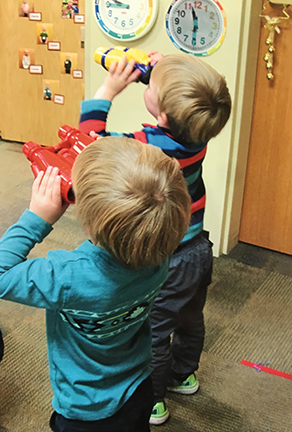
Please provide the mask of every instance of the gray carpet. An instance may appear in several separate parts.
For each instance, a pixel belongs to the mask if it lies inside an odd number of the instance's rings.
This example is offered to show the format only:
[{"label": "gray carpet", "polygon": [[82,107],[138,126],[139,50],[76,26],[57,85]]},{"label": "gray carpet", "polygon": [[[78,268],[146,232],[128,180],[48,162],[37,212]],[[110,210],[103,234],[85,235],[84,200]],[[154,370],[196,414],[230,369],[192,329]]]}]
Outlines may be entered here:
[{"label": "gray carpet", "polygon": [[[254,362],[271,362],[270,367],[292,374],[292,321],[291,317],[292,297],[292,257],[245,245],[240,243],[229,255],[215,259],[213,282],[209,290],[205,311],[206,331],[206,340],[198,376],[201,387],[197,394],[189,396],[168,393],[167,402],[171,416],[164,425],[151,428],[155,432],[292,432],[292,381],[250,368],[239,364],[242,359]],[[48,420],[52,411],[51,404],[52,393],[48,378],[46,350],[44,311],[0,300],[0,325],[4,333],[6,353],[0,368],[0,432],[49,432]],[[28,204],[32,180],[29,168],[21,153],[21,148],[18,144],[0,143],[0,235],[13,223]],[[62,248],[73,249],[85,238],[85,233],[75,221],[73,206],[56,225],[52,234],[32,252],[31,257],[42,256],[50,249]],[[12,158],[15,169],[13,176],[9,175]]]}]

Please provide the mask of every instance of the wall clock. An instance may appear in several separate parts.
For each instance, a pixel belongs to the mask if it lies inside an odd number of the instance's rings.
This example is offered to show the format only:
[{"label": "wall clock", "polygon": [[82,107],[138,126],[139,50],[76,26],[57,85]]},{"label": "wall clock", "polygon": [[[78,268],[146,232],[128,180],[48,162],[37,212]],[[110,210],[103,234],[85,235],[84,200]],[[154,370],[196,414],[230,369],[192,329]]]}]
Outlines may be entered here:
[{"label": "wall clock", "polygon": [[185,0],[174,0],[170,6],[166,16],[166,29],[169,37],[175,46],[179,49],[185,52],[200,56],[208,55],[215,51],[221,45],[225,35],[226,29],[226,16],[220,3],[216,0],[187,1]]},{"label": "wall clock", "polygon": [[95,16],[100,27],[107,35],[115,39],[131,41],[142,37],[150,31],[157,17],[159,0],[95,0],[94,5],[94,10]]}]

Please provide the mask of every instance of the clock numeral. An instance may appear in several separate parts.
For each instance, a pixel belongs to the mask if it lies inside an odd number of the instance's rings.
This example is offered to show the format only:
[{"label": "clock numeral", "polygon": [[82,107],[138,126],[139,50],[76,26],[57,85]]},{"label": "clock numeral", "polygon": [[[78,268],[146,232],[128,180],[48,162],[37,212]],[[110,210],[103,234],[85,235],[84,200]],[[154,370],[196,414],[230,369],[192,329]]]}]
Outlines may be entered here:
[{"label": "clock numeral", "polygon": [[122,20],[121,22],[121,26],[124,27],[125,27],[126,23],[125,20]]},{"label": "clock numeral", "polygon": [[203,6],[205,7],[205,12],[208,12],[208,5]]},{"label": "clock numeral", "polygon": [[210,37],[208,38],[212,38],[213,36],[213,32],[211,31],[208,36]]},{"label": "clock numeral", "polygon": [[194,1],[192,5],[192,3],[187,3],[186,1],[185,5],[185,9],[192,9],[194,7],[196,9],[202,9],[202,1]]},{"label": "clock numeral", "polygon": [[201,37],[200,41],[201,45],[204,45],[205,43],[205,37]]},{"label": "clock numeral", "polygon": [[184,18],[186,14],[184,10],[180,11],[179,9],[177,12],[179,17],[180,17]]},{"label": "clock numeral", "polygon": [[184,38],[184,42],[186,42],[189,36],[190,35],[186,35],[185,33]]},{"label": "clock numeral", "polygon": [[109,10],[108,12],[108,16],[111,17],[112,15],[112,10]]},{"label": "clock numeral", "polygon": [[215,16],[215,13],[214,12],[210,12],[210,19],[213,20],[214,20]]},{"label": "clock numeral", "polygon": [[177,28],[177,33],[180,34],[182,33],[182,28],[180,27]]},{"label": "clock numeral", "polygon": [[118,20],[118,17],[114,17],[115,23],[116,24]]},{"label": "clock numeral", "polygon": [[140,10],[144,10],[144,5],[145,4],[141,3],[140,8]]},{"label": "clock numeral", "polygon": [[180,21],[179,18],[176,17],[175,20],[175,24],[178,25]]},{"label": "clock numeral", "polygon": [[215,21],[212,25],[212,29],[215,30],[217,29],[217,24]]},{"label": "clock numeral", "polygon": [[140,11],[137,15],[137,18],[140,19],[141,18]]},{"label": "clock numeral", "polygon": [[134,21],[132,17],[129,22],[129,24],[131,27],[134,23]]}]

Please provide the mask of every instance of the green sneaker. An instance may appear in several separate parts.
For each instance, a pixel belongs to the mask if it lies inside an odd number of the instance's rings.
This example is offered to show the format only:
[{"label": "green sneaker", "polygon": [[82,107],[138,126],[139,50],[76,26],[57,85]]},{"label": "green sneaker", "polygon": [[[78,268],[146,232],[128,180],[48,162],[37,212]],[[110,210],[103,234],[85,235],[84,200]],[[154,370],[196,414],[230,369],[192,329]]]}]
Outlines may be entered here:
[{"label": "green sneaker", "polygon": [[153,407],[152,413],[150,417],[149,423],[152,425],[159,425],[163,423],[168,419],[169,415],[168,409],[167,409],[164,401],[162,402],[157,402]]},{"label": "green sneaker", "polygon": [[199,383],[194,373],[193,372],[186,380],[181,383],[179,381],[173,380],[173,381],[172,385],[167,387],[169,391],[178,393],[183,394],[193,394],[197,392],[199,388]]}]

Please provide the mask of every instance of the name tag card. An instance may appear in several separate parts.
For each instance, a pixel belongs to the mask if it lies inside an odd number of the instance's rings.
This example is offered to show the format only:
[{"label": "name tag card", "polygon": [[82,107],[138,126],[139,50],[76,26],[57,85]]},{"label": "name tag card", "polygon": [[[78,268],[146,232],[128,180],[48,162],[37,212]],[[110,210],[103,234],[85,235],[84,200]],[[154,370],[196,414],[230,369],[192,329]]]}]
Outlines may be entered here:
[{"label": "name tag card", "polygon": [[65,99],[63,95],[61,95],[55,94],[54,97],[54,103],[57,104],[64,105],[64,99]]},{"label": "name tag card", "polygon": [[85,15],[80,14],[76,14],[75,16],[74,14],[74,23],[78,23],[83,24],[85,23]]},{"label": "name tag card", "polygon": [[43,74],[43,66],[41,65],[30,65],[29,68],[29,73],[32,74]]},{"label": "name tag card", "polygon": [[61,43],[59,42],[48,41],[47,48],[48,50],[53,51],[60,51],[61,49]]},{"label": "name tag card", "polygon": [[29,20],[32,21],[42,21],[42,14],[41,12],[35,13],[37,12],[31,12],[33,13],[29,13]]},{"label": "name tag card", "polygon": [[78,79],[82,79],[83,77],[83,71],[81,70],[73,70],[72,73],[73,78]]}]

